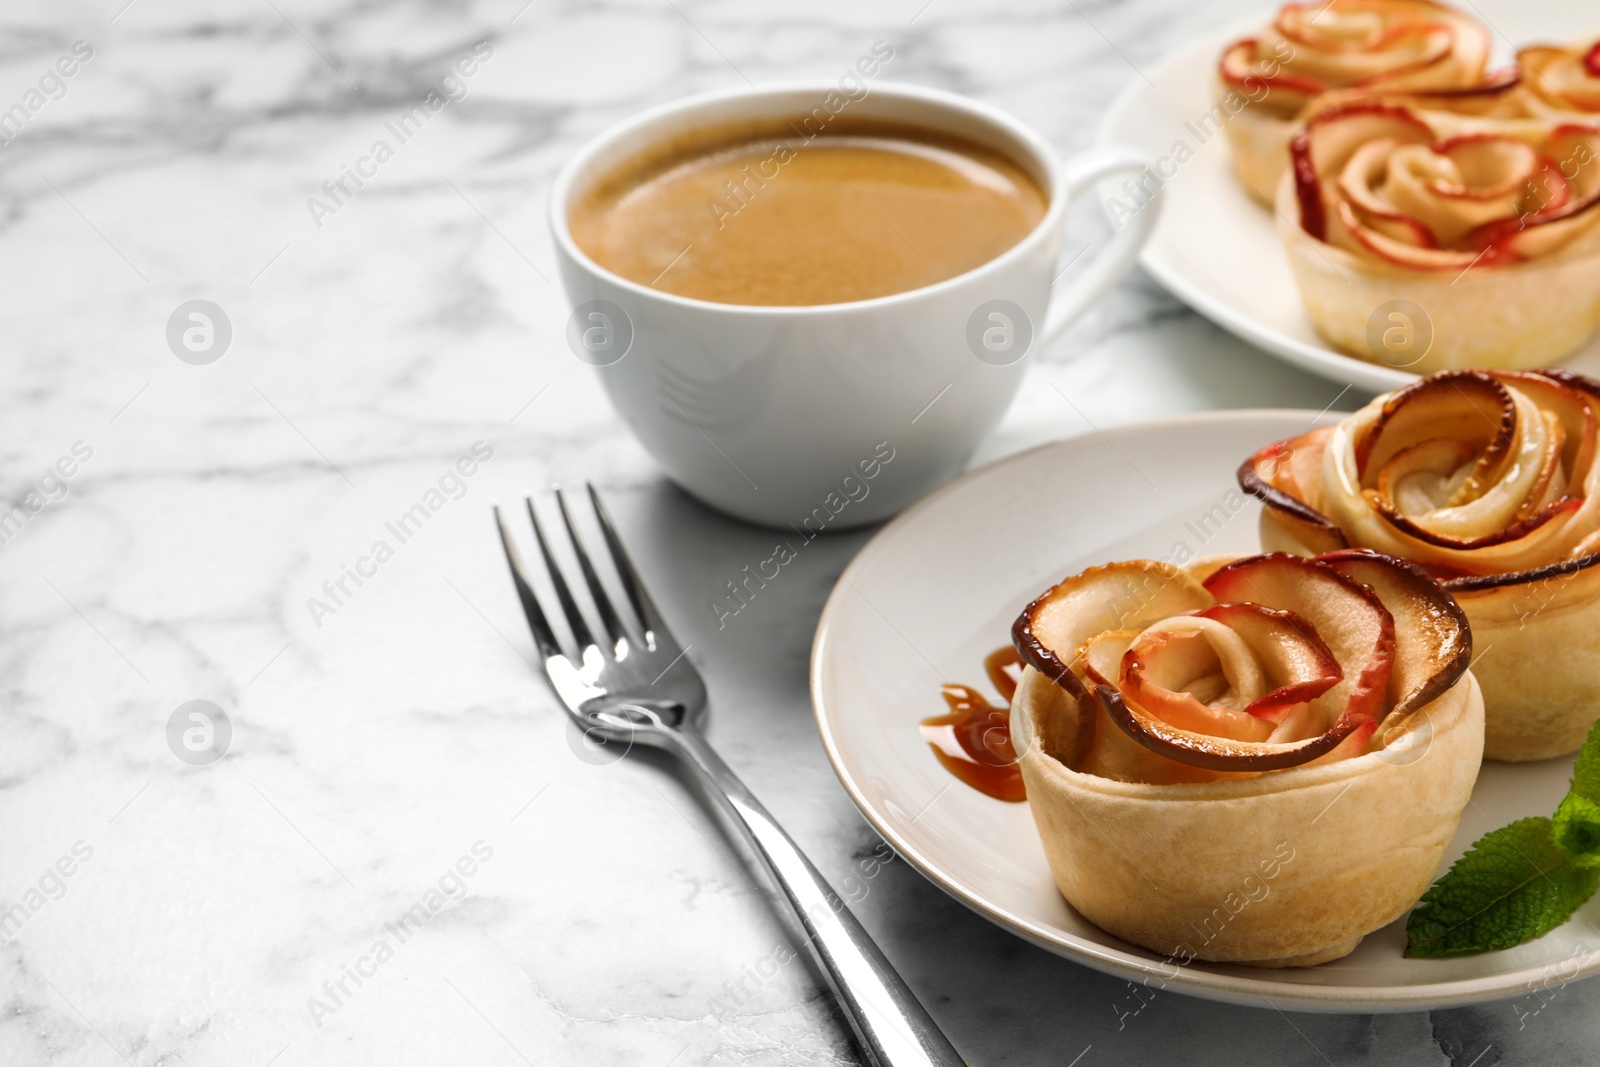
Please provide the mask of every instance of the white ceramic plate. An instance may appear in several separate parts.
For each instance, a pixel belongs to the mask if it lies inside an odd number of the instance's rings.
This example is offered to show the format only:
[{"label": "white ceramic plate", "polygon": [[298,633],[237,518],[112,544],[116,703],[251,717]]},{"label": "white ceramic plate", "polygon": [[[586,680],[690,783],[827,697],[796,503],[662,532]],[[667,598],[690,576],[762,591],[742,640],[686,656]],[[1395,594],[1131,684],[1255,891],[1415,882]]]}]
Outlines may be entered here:
[{"label": "white ceramic plate", "polygon": [[[1232,172],[1225,132],[1201,139],[1198,122],[1210,110],[1216,65],[1224,46],[1271,19],[1271,8],[1264,8],[1259,17],[1230,31],[1206,38],[1135,78],[1111,108],[1100,128],[1100,141],[1131,145],[1156,159],[1177,158],[1179,141],[1194,153],[1165,184],[1166,202],[1159,224],[1141,256],[1141,265],[1174,295],[1225,330],[1270,353],[1321,376],[1371,392],[1386,392],[1416,379],[1412,372],[1349,357],[1331,348],[1316,333],[1306,315],[1270,210],[1244,193]],[[1510,41],[1561,40],[1600,33],[1600,14],[1580,9],[1579,0],[1543,0],[1535,4],[1481,3],[1480,13],[1496,31],[1501,54],[1510,54]],[[1592,375],[1600,372],[1599,337],[1561,364]],[[1132,205],[1126,194],[1108,188],[1104,197],[1119,196]]]},{"label": "white ceramic plate", "polygon": [[[1160,957],[1110,936],[1076,914],[1058,895],[1026,805],[994,801],[944,771],[918,733],[918,720],[944,712],[938,686],[946,679],[985,688],[983,656],[1008,642],[1010,623],[1028,600],[1068,574],[1111,560],[1143,557],[1172,558],[1180,541],[1195,555],[1257,551],[1258,504],[1239,494],[1233,476],[1239,462],[1264,444],[1302,432],[1318,420],[1308,411],[1237,411],[1174,419],[1048,444],[976,471],[942,489],[886,526],[847,567],[823,610],[813,649],[811,683],[822,740],[841,782],[872,825],[904,857],[954,898],[1027,940],[1099,970],[1136,980],[1156,975]],[[1268,970],[1196,963],[1165,979],[1168,988],[1215,1000],[1311,1011],[1368,1012],[1419,1011],[1531,993],[1539,984],[1600,970],[1600,953],[1593,952],[1599,897],[1567,925],[1519,949],[1450,960],[1405,960],[1403,920],[1372,934],[1347,958],[1310,969]],[[1479,835],[1518,817],[1552,812],[1567,788],[1571,758],[1530,765],[1486,764],[1447,860],[1452,861]]]}]

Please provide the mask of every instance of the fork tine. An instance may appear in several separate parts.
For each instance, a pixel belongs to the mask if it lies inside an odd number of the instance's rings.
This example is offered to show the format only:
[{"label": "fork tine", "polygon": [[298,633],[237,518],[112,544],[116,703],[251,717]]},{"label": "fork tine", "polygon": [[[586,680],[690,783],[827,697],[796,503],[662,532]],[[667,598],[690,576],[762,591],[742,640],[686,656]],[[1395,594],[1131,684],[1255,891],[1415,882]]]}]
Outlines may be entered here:
[{"label": "fork tine", "polygon": [[597,644],[596,643],[555,559],[533,505],[532,498],[528,497],[525,502],[546,567],[562,609],[579,648],[580,658],[584,649]]},{"label": "fork tine", "polygon": [[654,649],[670,644],[676,647],[676,643],[633,565],[599,496],[592,483],[585,484],[615,568],[634,611],[644,628],[647,645]]},{"label": "fork tine", "polygon": [[562,490],[558,487],[555,492],[559,510],[585,582],[595,606],[600,616],[602,625],[614,649],[625,635],[625,631],[610,599],[600,581],[572,519]]},{"label": "fork tine", "polygon": [[517,592],[541,657],[547,660],[564,654],[533,591],[516,549],[508,534],[500,507],[497,503],[493,508],[496,523],[501,541]]}]

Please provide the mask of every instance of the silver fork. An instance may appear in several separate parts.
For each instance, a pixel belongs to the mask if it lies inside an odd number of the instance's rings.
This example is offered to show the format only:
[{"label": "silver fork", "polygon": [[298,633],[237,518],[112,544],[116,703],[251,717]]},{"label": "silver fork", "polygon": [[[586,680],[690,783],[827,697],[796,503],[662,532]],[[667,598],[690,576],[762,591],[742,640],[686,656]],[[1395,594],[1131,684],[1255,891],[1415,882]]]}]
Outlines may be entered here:
[{"label": "silver fork", "polygon": [[802,933],[804,945],[822,972],[868,1058],[876,1067],[963,1067],[965,1063],[853,915],[815,867],[706,741],[698,726],[706,701],[704,683],[666,626],[636,572],[593,485],[586,487],[606,547],[634,618],[625,624],[601,583],[559,488],[555,493],[562,520],[604,633],[597,640],[553,555],[530,498],[524,502],[561,612],[578,647],[575,657],[565,652],[534,592],[497,504],[495,517],[513,580],[540,654],[545,677],[580,729],[609,742],[647,744],[673,753],[693,768],[764,866]]}]

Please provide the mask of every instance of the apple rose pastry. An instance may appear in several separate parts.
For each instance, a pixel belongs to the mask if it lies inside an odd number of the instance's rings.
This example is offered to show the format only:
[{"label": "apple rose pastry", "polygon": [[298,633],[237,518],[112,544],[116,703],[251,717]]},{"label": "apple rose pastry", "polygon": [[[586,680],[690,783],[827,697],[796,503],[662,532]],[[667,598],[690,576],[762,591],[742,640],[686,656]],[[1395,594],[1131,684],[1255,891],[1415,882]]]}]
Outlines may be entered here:
[{"label": "apple rose pastry", "polygon": [[1311,554],[1348,546],[1368,548],[1412,560],[1437,577],[1470,618],[1480,656],[1473,670],[1482,686],[1487,710],[1485,752],[1489,758],[1511,761],[1538,760],[1576,751],[1600,711],[1600,557],[1600,464],[1596,461],[1600,384],[1572,372],[1443,372],[1379,398],[1339,423],[1269,446],[1242,464],[1240,485],[1264,501],[1260,535],[1265,548]]},{"label": "apple rose pastry", "polygon": [[1421,372],[1474,366],[1524,367],[1552,362],[1584,343],[1600,320],[1600,209],[1600,127],[1574,124],[1540,129],[1530,139],[1486,132],[1441,139],[1418,112],[1371,102],[1325,111],[1311,118],[1290,145],[1294,172],[1279,184],[1278,224],[1310,319],[1326,340],[1352,356]]},{"label": "apple rose pastry", "polygon": [[1277,966],[1309,965],[1345,956],[1368,933],[1398,918],[1430,886],[1476,779],[1482,744],[1482,701],[1467,669],[1472,639],[1461,609],[1425,572],[1407,563],[1366,551],[1340,551],[1313,559],[1281,554],[1240,558],[1206,572],[1149,561],[1113,563],[1068,578],[1029,605],[1012,630],[1026,668],[1012,705],[1011,729],[1028,800],[1058,888],[1083,916],[1116,936],[1183,962],[1199,959]]},{"label": "apple rose pastry", "polygon": [[1355,87],[1363,90],[1450,89],[1474,86],[1483,78],[1490,51],[1490,35],[1479,23],[1451,7],[1428,0],[1322,0],[1283,5],[1272,25],[1256,36],[1233,43],[1223,54],[1215,87],[1216,103],[1228,112],[1213,111],[1227,132],[1236,174],[1257,199],[1270,205],[1281,176],[1288,166],[1287,146],[1301,112],[1324,92]]}]

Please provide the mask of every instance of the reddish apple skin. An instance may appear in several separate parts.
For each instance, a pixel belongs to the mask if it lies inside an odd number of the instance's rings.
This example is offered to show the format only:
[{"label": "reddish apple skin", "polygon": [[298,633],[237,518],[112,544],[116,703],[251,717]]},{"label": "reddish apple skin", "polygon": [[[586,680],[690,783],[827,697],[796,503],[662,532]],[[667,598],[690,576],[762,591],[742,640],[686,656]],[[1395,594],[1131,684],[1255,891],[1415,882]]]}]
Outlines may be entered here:
[{"label": "reddish apple skin", "polygon": [[[1246,38],[1235,43],[1225,50],[1219,66],[1219,75],[1226,84],[1241,88],[1251,88],[1250,79],[1271,89],[1287,90],[1314,97],[1328,90],[1326,85],[1309,77],[1282,73],[1268,76],[1251,69],[1241,72],[1235,65],[1243,54],[1247,52],[1252,62],[1258,42],[1255,38]],[[1250,66],[1247,61],[1243,66]]]},{"label": "reddish apple skin", "polygon": [[1246,600],[1252,596],[1252,587],[1260,587],[1263,572],[1283,575],[1286,580],[1321,584],[1329,596],[1345,596],[1348,601],[1359,601],[1371,614],[1376,631],[1370,635],[1373,648],[1365,663],[1351,665],[1344,674],[1350,682],[1346,705],[1336,721],[1357,723],[1378,718],[1384,709],[1395,651],[1394,617],[1370,589],[1315,559],[1278,552],[1236,561],[1218,570],[1202,584],[1221,601]]},{"label": "reddish apple skin", "polygon": [[1290,144],[1291,164],[1300,211],[1300,221],[1302,228],[1313,238],[1325,242],[1327,238],[1327,220],[1325,206],[1321,195],[1320,182],[1311,160],[1309,135],[1303,131],[1295,135]]},{"label": "reddish apple skin", "polygon": [[1317,669],[1316,675],[1282,686],[1265,694],[1243,709],[1246,713],[1276,722],[1281,721],[1284,712],[1295,705],[1315,699],[1343,679],[1343,670],[1324,642],[1306,622],[1294,613],[1247,603],[1223,603],[1196,613],[1200,616],[1221,621],[1237,629],[1238,623],[1259,620],[1280,626],[1293,635],[1307,650]]}]

